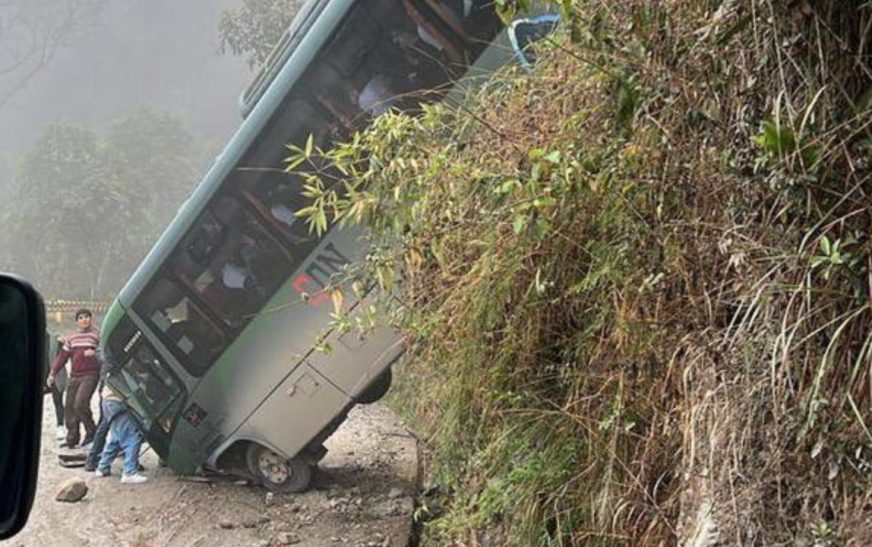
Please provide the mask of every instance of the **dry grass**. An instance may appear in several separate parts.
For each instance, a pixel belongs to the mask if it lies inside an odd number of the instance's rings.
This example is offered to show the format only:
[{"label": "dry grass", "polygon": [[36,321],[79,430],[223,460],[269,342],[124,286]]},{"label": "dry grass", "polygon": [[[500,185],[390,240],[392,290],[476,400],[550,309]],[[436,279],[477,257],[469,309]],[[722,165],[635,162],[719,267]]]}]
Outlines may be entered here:
[{"label": "dry grass", "polygon": [[443,512],[426,527],[432,544],[599,545],[816,545],[868,543],[870,507],[867,484],[872,456],[872,320],[869,303],[872,207],[870,173],[872,82],[869,62],[872,9],[861,2],[649,0],[576,2],[575,43],[557,38],[534,75],[505,74],[502,83],[475,97],[473,111],[435,108],[418,118],[385,116],[374,130],[334,155],[353,175],[348,197],[313,191],[323,205],[372,226],[386,245],[371,257],[369,273],[383,280],[399,261],[408,275],[401,314],[416,355],[402,371],[396,402],[416,420],[435,452],[431,481],[441,486]]}]

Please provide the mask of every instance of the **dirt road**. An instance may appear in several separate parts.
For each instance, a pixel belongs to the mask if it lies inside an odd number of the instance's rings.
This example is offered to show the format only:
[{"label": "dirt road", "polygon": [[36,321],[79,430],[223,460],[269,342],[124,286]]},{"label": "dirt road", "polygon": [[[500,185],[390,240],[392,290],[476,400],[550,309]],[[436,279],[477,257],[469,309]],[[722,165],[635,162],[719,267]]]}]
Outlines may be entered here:
[{"label": "dirt road", "polygon": [[[0,545],[116,546],[306,545],[405,546],[410,530],[417,463],[416,443],[392,412],[382,405],[358,406],[327,444],[329,453],[321,463],[310,492],[294,495],[268,494],[265,489],[222,477],[211,482],[195,482],[158,467],[157,458],[150,450],[143,458],[149,482],[138,485],[123,485],[119,483],[120,461],[115,462],[112,477],[98,478],[82,470],[59,467],[50,404],[45,407],[46,413],[37,499],[27,527],[16,537]],[[83,477],[90,492],[78,503],[62,503],[54,500],[59,485],[71,477]]]}]

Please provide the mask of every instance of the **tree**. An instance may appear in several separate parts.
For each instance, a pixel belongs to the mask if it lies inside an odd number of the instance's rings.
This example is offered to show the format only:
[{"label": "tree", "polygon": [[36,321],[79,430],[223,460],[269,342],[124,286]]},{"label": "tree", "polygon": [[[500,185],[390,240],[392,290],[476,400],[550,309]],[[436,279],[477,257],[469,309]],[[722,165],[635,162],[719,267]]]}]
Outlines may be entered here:
[{"label": "tree", "polygon": [[239,9],[228,9],[222,15],[219,25],[219,35],[221,52],[246,57],[247,65],[252,69],[263,65],[272,49],[289,25],[300,8],[301,0],[245,0]]},{"label": "tree", "polygon": [[180,120],[172,115],[141,108],[128,114],[110,127],[101,151],[102,160],[106,169],[124,185],[126,191],[135,201],[141,209],[148,212],[144,233],[150,237],[159,233],[165,227],[175,214],[178,204],[182,203],[196,181],[197,169],[200,163],[199,154],[192,137]]},{"label": "tree", "polygon": [[9,241],[4,246],[12,251],[12,256],[18,258],[16,270],[35,280],[40,288],[54,294],[63,287],[65,276],[88,270],[83,260],[89,248],[88,238],[96,224],[101,207],[95,209],[88,201],[107,198],[112,195],[93,186],[102,183],[94,168],[97,157],[97,139],[93,132],[79,128],[55,125],[45,129],[35,145],[24,157],[16,177],[18,189],[17,198],[8,204],[7,221]]},{"label": "tree", "polygon": [[0,0],[0,110],[16,94],[24,89],[34,76],[53,60],[58,51],[71,43],[87,29],[101,9],[107,4],[109,0]]},{"label": "tree", "polygon": [[15,175],[16,199],[7,201],[0,215],[6,228],[1,235],[0,247],[5,251],[1,269],[11,269],[32,278],[48,298],[111,298],[139,264],[180,205],[196,180],[199,155],[193,139],[180,122],[172,116],[143,109],[132,112],[114,124],[103,139],[91,130],[65,125],[52,125],[44,129],[38,140],[21,161]]}]

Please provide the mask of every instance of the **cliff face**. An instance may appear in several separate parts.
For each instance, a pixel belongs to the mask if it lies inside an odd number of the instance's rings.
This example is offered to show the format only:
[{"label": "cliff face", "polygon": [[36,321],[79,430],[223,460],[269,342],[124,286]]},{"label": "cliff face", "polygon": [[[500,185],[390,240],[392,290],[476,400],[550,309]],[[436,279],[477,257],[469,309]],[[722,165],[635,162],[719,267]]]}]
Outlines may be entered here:
[{"label": "cliff face", "polygon": [[405,273],[403,308],[397,309],[413,350],[397,376],[393,402],[417,423],[431,450],[428,493],[418,511],[431,544],[544,545],[868,544],[867,482],[870,458],[870,203],[870,9],[857,3],[676,0],[665,2],[627,0],[619,3],[572,2],[573,15],[553,43],[541,48],[533,75],[510,70],[461,108],[431,107],[419,118],[384,115],[374,130],[332,155],[353,176],[349,193],[341,197],[314,189],[319,205],[371,226],[385,245],[371,255],[368,272],[385,285],[399,266]]}]

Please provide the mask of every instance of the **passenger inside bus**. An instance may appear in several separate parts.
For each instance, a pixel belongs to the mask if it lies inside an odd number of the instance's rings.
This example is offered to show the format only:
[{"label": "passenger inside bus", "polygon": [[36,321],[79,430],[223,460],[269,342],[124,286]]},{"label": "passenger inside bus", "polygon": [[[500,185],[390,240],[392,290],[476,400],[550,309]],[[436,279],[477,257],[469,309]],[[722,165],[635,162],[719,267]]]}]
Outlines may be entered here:
[{"label": "passenger inside bus", "polygon": [[213,361],[223,344],[223,335],[215,327],[210,319],[186,296],[182,290],[171,281],[165,278],[158,278],[144,293],[137,305],[138,310],[152,325],[188,370],[193,374],[205,369]]},{"label": "passenger inside bus", "polygon": [[221,273],[221,279],[225,287],[232,289],[236,289],[245,290],[246,286],[250,287],[254,284],[253,280],[253,276],[250,269],[247,265],[238,263],[232,259],[223,265]]},{"label": "passenger inside bus", "polygon": [[270,208],[270,214],[274,219],[288,227],[291,227],[297,219],[295,212],[285,202],[275,202]]},{"label": "passenger inside bus", "polygon": [[208,304],[233,327],[240,326],[245,318],[256,311],[259,299],[256,294],[250,296],[249,292],[257,293],[257,286],[250,268],[239,259],[231,258],[223,262],[216,262],[197,279],[197,287]]},{"label": "passenger inside bus", "polygon": [[196,264],[201,265],[205,264],[207,258],[221,241],[224,231],[222,225],[211,218],[207,218],[198,228],[195,232],[190,243],[186,246],[187,254]]},{"label": "passenger inside bus", "polygon": [[[325,51],[319,56],[320,62],[312,65],[306,76],[307,87],[317,103],[352,131],[364,127],[369,116],[382,114],[393,107],[403,110],[417,108],[421,97],[430,89],[448,82],[455,75],[447,64],[448,60],[440,51],[447,46],[444,40],[421,40],[417,30],[426,24],[426,19],[410,3],[408,8],[414,12],[420,23],[405,15],[392,3],[382,2],[371,10],[358,9],[339,31]],[[453,48],[457,58],[451,61],[459,61],[459,48]]]},{"label": "passenger inside bus", "polygon": [[375,116],[385,113],[390,110],[396,99],[397,94],[392,87],[390,80],[382,74],[378,74],[371,78],[359,93],[357,100],[359,107],[364,111]]},{"label": "passenger inside bus", "polygon": [[145,346],[141,346],[137,352],[135,362],[129,368],[130,371],[137,380],[138,393],[145,396],[145,400],[151,408],[156,401],[164,401],[171,399],[169,391],[163,384],[159,375],[156,374],[155,359],[152,353],[145,348]]},{"label": "passenger inside bus", "polygon": [[197,273],[192,284],[194,289],[202,295],[207,304],[233,328],[239,327],[256,312],[289,275],[287,255],[238,200],[223,195],[210,210],[212,219],[221,225],[221,242],[211,246],[209,254],[198,258],[203,267]]},{"label": "passenger inside bus", "polygon": [[[302,185],[298,177],[292,174],[271,172],[262,174],[259,178],[249,181],[248,188],[242,193],[254,209],[258,210],[264,221],[272,226],[281,236],[293,260],[309,253],[317,243],[317,236],[310,232],[306,223],[295,214],[307,204],[307,200],[300,191]],[[325,173],[324,177],[330,179],[332,173]]]}]

